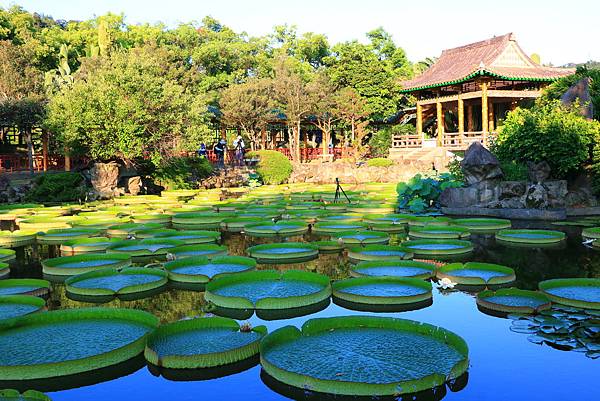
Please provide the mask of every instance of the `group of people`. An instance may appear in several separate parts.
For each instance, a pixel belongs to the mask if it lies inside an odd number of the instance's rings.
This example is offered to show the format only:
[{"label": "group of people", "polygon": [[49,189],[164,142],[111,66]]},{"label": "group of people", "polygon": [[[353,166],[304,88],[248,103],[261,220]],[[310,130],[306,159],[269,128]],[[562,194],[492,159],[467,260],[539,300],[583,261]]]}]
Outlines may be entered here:
[{"label": "group of people", "polygon": [[[212,149],[217,158],[217,166],[224,169],[225,161],[225,156],[227,153],[228,148],[226,139],[221,139],[213,145]],[[237,165],[243,165],[244,160],[245,148],[245,143],[241,135],[238,135],[236,139],[232,143],[235,154],[235,159],[232,161]],[[197,152],[201,158],[206,158],[208,153],[206,145],[202,142]]]}]

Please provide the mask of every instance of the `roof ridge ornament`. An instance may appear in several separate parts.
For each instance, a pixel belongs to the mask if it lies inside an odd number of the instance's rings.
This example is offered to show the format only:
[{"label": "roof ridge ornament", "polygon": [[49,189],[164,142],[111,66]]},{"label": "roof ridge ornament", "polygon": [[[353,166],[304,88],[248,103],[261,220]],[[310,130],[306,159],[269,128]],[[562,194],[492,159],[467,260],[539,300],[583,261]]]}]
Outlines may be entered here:
[{"label": "roof ridge ornament", "polygon": [[486,66],[483,60],[482,60],[479,65],[479,69],[482,70],[484,70]]}]

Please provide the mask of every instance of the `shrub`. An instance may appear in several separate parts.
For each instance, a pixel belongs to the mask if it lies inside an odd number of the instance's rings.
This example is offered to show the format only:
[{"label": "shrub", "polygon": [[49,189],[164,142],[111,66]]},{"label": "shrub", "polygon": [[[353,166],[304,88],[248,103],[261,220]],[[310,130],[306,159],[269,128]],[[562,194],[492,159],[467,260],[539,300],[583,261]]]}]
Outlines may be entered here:
[{"label": "shrub", "polygon": [[492,151],[502,160],[524,163],[528,161],[540,162],[547,161],[552,169],[553,175],[557,178],[562,178],[580,168],[590,158],[590,146],[594,137],[598,134],[600,125],[596,122],[587,120],[583,117],[573,108],[566,108],[556,101],[543,104],[539,101],[532,109],[524,109],[518,108],[507,115],[503,126],[499,129],[498,136],[492,147]]},{"label": "shrub", "polygon": [[455,180],[460,182],[464,182],[465,181],[464,176],[461,165],[461,161],[458,157],[454,157],[447,165],[448,170],[451,175],[453,175]]},{"label": "shrub", "polygon": [[500,160],[500,166],[504,174],[504,179],[507,181],[523,181],[528,179],[528,169],[525,164],[513,161],[508,161]]},{"label": "shrub", "polygon": [[78,173],[65,172],[61,173],[57,173],[43,174],[35,179],[33,187],[26,194],[24,200],[26,201],[44,203],[53,202],[65,202],[80,201],[85,199],[87,190],[83,176]]},{"label": "shrub", "polygon": [[398,183],[396,188],[399,199],[399,207],[402,209],[408,209],[412,212],[419,213],[430,207],[437,207],[438,198],[444,189],[454,187],[459,187],[463,186],[463,182],[457,180],[452,174],[445,173],[432,177],[424,177],[418,174],[413,177],[408,181]]},{"label": "shrub", "polygon": [[387,157],[392,144],[392,136],[395,134],[415,134],[415,127],[409,124],[405,124],[401,125],[399,124],[389,127],[385,127],[376,132],[373,133],[368,143],[371,151],[371,156],[376,157]]},{"label": "shrub", "polygon": [[262,150],[258,151],[254,151],[247,153],[246,157],[251,158],[258,157],[259,159],[256,170],[264,184],[271,184],[276,185],[286,182],[290,177],[292,170],[292,165],[289,159],[280,152],[271,150]]},{"label": "shrub", "polygon": [[197,188],[200,180],[209,176],[212,172],[212,167],[209,161],[205,158],[193,157],[174,157],[169,159],[160,166],[155,169],[154,176],[155,180],[168,189],[192,189]]},{"label": "shrub", "polygon": [[395,164],[392,160],[385,158],[380,157],[376,158],[369,159],[366,164],[370,167],[389,167]]}]

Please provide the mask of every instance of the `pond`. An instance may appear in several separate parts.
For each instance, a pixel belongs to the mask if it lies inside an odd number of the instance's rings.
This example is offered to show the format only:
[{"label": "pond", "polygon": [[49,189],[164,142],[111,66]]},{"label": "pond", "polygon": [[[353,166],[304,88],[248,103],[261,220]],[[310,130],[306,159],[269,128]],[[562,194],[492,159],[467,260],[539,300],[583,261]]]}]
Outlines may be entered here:
[{"label": "pond", "polygon": [[[594,359],[581,352],[560,350],[545,344],[537,344],[528,340],[528,335],[511,330],[512,319],[492,316],[479,310],[475,302],[476,292],[460,289],[439,289],[434,283],[432,304],[417,310],[390,313],[358,312],[330,303],[311,315],[277,320],[263,320],[254,315],[247,320],[254,326],[265,325],[269,332],[287,325],[299,327],[310,318],[367,315],[405,318],[440,326],[461,336],[469,346],[469,372],[448,388],[442,387],[417,399],[472,400],[600,400],[600,387],[596,384],[600,374],[600,358]],[[170,380],[153,375],[142,360],[133,360],[110,369],[99,371],[94,375],[80,375],[63,380],[39,381],[34,387],[46,392],[55,401],[79,400],[112,401],[116,399],[132,401],[165,400],[283,400],[292,398],[323,399],[309,392],[298,392],[268,380],[254,360],[245,370],[218,377],[198,377],[193,374]],[[600,278],[600,252],[582,245],[580,228],[564,226],[568,238],[556,247],[514,247],[495,241],[493,234],[471,235],[474,251],[460,258],[460,262],[473,261],[493,263],[512,267],[516,274],[515,288],[535,290],[540,281],[556,278]],[[103,306],[132,308],[152,312],[162,323],[203,315],[205,306],[202,292],[170,289],[147,298],[133,301],[113,300]],[[11,263],[11,278],[42,278],[41,259],[59,256],[58,245],[17,247],[17,260]],[[348,258],[337,254],[321,255],[317,259],[288,265],[259,264],[257,269],[298,269],[325,274],[334,279],[348,278]],[[239,233],[223,233],[221,242],[231,255],[244,255],[248,247],[283,240],[279,239],[247,237]],[[71,300],[66,297],[64,284],[53,283],[49,303],[50,310],[96,306],[92,304]],[[286,239],[291,242],[311,242],[330,238],[309,233]],[[557,228],[539,223],[515,221],[512,228]],[[396,245],[407,238],[391,234],[391,244]]]}]

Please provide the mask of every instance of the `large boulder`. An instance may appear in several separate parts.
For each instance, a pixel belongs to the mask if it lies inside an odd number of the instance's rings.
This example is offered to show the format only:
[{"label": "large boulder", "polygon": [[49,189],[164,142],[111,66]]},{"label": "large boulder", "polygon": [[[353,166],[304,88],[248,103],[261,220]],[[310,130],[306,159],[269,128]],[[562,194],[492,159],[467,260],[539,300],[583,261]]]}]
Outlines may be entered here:
[{"label": "large boulder", "polygon": [[528,177],[531,182],[536,183],[541,183],[547,180],[550,176],[551,168],[549,164],[545,161],[539,162],[527,162],[528,173]]},{"label": "large boulder", "polygon": [[466,183],[470,185],[476,184],[483,181],[494,180],[498,180],[502,179],[503,175],[498,159],[479,142],[474,142],[469,146],[461,163],[461,169],[464,175]]},{"label": "large boulder", "polygon": [[119,165],[115,162],[104,163],[96,162],[90,170],[90,179],[92,186],[100,199],[107,199],[111,198],[115,195],[115,191],[118,185],[119,177]]},{"label": "large boulder", "polygon": [[570,105],[578,101],[580,112],[583,116],[589,119],[593,119],[594,113],[594,108],[590,93],[591,77],[585,77],[578,81],[565,92],[561,98],[561,102],[566,105]]},{"label": "large boulder", "polygon": [[527,189],[525,196],[524,203],[526,208],[539,209],[547,209],[549,206],[549,201],[547,188],[542,184],[531,184]]}]

